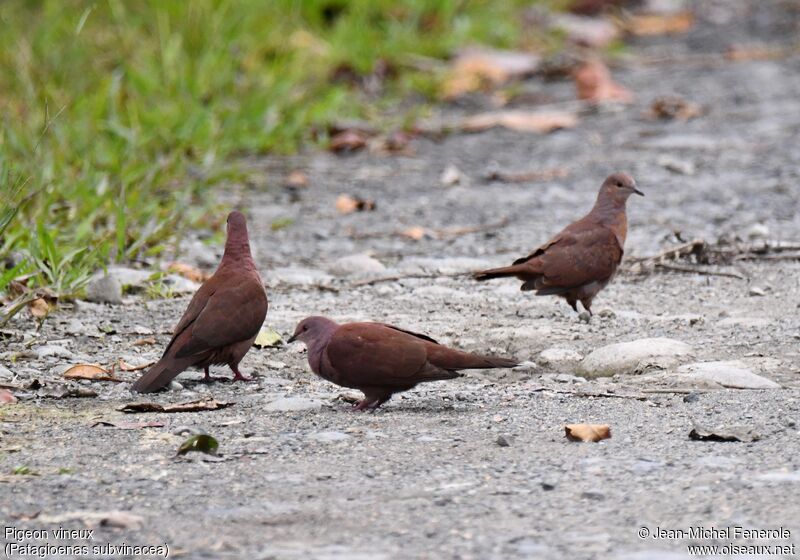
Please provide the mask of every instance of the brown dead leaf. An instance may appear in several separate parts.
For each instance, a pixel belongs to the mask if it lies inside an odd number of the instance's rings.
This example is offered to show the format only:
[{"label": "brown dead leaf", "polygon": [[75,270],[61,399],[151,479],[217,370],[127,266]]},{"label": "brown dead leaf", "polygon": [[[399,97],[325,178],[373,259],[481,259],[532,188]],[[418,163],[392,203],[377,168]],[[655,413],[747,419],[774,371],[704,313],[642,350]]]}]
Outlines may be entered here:
[{"label": "brown dead leaf", "polygon": [[151,345],[156,344],[156,339],[152,337],[146,337],[148,338],[139,339],[133,342],[132,345],[134,346],[138,346]]},{"label": "brown dead leaf", "polygon": [[144,402],[130,403],[118,409],[123,412],[130,413],[160,412],[167,413],[195,412],[202,411],[209,411],[221,409],[233,406],[234,402],[212,400],[202,400],[173,404],[162,405],[157,403],[149,402]]},{"label": "brown dead leaf", "polygon": [[0,389],[0,406],[8,404],[13,404],[17,402],[17,398],[7,389]]},{"label": "brown dead leaf", "polygon": [[202,283],[210,277],[210,275],[193,266],[184,263],[174,262],[167,265],[167,272],[175,273],[187,279],[197,283]]},{"label": "brown dead leaf", "polygon": [[610,71],[600,59],[591,59],[577,68],[573,74],[578,99],[596,103],[611,101],[623,103],[631,103],[635,95],[627,89],[613,81]]},{"label": "brown dead leaf", "polygon": [[82,379],[94,381],[110,381],[119,382],[121,380],[113,376],[113,369],[110,371],[94,364],[78,364],[71,367],[63,373],[63,377],[66,379]]},{"label": "brown dead leaf", "polygon": [[679,12],[666,14],[654,14],[632,15],[623,22],[623,28],[628,32],[634,35],[641,36],[651,36],[656,35],[685,33],[693,26],[695,21],[694,14],[690,11]]},{"label": "brown dead leaf", "polygon": [[286,187],[299,188],[306,188],[309,184],[309,180],[307,174],[300,170],[296,169],[291,171],[287,177],[285,183]]},{"label": "brown dead leaf", "polygon": [[678,96],[663,96],[654,100],[649,111],[648,116],[654,119],[671,120],[675,119],[685,121],[702,115],[702,108],[698,104],[690,102]]},{"label": "brown dead leaf", "polygon": [[542,170],[520,171],[521,172],[505,171],[496,167],[488,170],[484,176],[485,181],[493,181],[505,183],[518,183],[542,181],[546,181],[557,178],[563,178],[569,175],[569,170],[561,167],[547,168]]},{"label": "brown dead leaf", "polygon": [[371,145],[371,149],[376,152],[381,153],[398,154],[411,155],[414,151],[410,148],[409,144],[413,137],[412,134],[401,130],[397,130],[379,138]]},{"label": "brown dead leaf", "polygon": [[129,364],[120,358],[118,364],[121,371],[131,372],[145,369],[151,366],[156,362],[153,361],[149,362],[145,364],[136,366]]},{"label": "brown dead leaf", "polygon": [[336,209],[343,214],[347,214],[358,211],[371,211],[375,210],[376,206],[375,202],[372,200],[365,199],[347,194],[340,194],[336,201]]},{"label": "brown dead leaf", "polygon": [[52,306],[43,298],[38,298],[28,303],[28,308],[31,314],[37,319],[44,319],[48,315],[52,308]]},{"label": "brown dead leaf", "polygon": [[460,52],[454,60],[452,69],[442,86],[442,97],[446,99],[452,99],[467,93],[499,85],[511,79],[524,77],[533,73],[538,66],[540,58],[536,55],[531,53],[495,50],[483,48],[468,48]]},{"label": "brown dead leaf", "polygon": [[467,132],[478,132],[499,126],[522,132],[547,133],[560,129],[571,128],[577,125],[578,117],[576,113],[564,111],[541,111],[506,110],[481,113],[465,118],[461,123],[461,129]]},{"label": "brown dead leaf", "polygon": [[762,45],[732,45],[726,50],[725,57],[727,60],[734,61],[769,60],[781,58],[785,57],[788,53],[784,50],[779,48],[772,48]]},{"label": "brown dead leaf", "polygon": [[603,424],[572,424],[565,426],[566,437],[571,441],[593,442],[597,442],[602,440],[611,438],[610,426]]},{"label": "brown dead leaf", "polygon": [[427,229],[420,226],[414,226],[399,232],[401,236],[417,241],[421,240],[430,234]]},{"label": "brown dead leaf", "polygon": [[328,147],[332,151],[338,153],[347,153],[356,151],[366,147],[368,138],[367,134],[360,130],[352,129],[348,129],[334,135],[331,139]]},{"label": "brown dead leaf", "polygon": [[165,425],[161,422],[154,421],[144,422],[121,422],[102,420],[92,425],[92,427],[107,426],[125,430],[138,429],[153,427],[162,427]]}]

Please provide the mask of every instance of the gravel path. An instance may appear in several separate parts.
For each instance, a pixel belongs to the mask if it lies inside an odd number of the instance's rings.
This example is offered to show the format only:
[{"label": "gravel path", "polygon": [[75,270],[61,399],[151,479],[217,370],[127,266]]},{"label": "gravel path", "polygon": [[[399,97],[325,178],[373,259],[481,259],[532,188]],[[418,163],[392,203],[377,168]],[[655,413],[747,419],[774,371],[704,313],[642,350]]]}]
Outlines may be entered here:
[{"label": "gravel path", "polygon": [[[602,178],[618,168],[634,174],[647,197],[630,200],[627,257],[652,255],[684,238],[800,241],[798,178],[800,174],[800,56],[732,62],[722,56],[729,44],[785,46],[780,37],[797,36],[800,8],[796,2],[771,2],[749,12],[746,3],[708,2],[695,29],[684,37],[639,42],[614,77],[638,95],[634,105],[584,114],[578,127],[543,136],[496,129],[441,141],[415,139],[411,156],[309,154],[292,160],[271,159],[249,162],[260,181],[230,190],[229,201],[248,205],[255,256],[271,289],[268,324],[286,338],[301,317],[321,313],[342,320],[390,321],[466,349],[512,355],[528,363],[514,370],[472,372],[454,381],[428,384],[396,397],[375,414],[349,413],[348,393],[311,375],[301,345],[250,351],[241,368],[258,379],[248,385],[201,384],[195,371],[177,378],[182,387],[148,399],[162,403],[210,398],[235,403],[224,410],[174,414],[124,414],[116,409],[132,401],[126,382],[72,385],[97,392],[96,398],[43,398],[58,391],[65,365],[83,362],[146,362],[157,357],[188,298],[151,301],[132,295],[119,307],[81,302],[48,320],[38,334],[23,316],[5,328],[0,355],[0,383],[27,387],[37,379],[45,388],[18,391],[19,403],[0,407],[0,514],[7,527],[38,529],[96,526],[92,541],[72,539],[62,544],[169,545],[171,554],[191,558],[642,558],[685,558],[688,543],[789,545],[800,535],[800,370],[799,264],[794,261],[746,261],[723,269],[746,278],[682,274],[622,275],[595,300],[595,319],[583,323],[563,301],[522,294],[513,280],[478,284],[454,274],[505,263],[533,248],[590,207]],[[578,359],[607,344],[658,337],[680,340],[692,347],[689,355],[643,364],[643,374],[586,380],[579,376]],[[680,363],[724,360],[781,385],[778,389],[742,390],[702,384],[676,369]],[[697,528],[789,529],[790,538],[640,538],[640,530]],[[643,116],[656,96],[674,93],[704,106],[705,116],[685,122],[649,120]],[[564,168],[567,177],[511,184],[483,181],[488,168],[518,171]],[[688,437],[693,425],[750,429],[761,437],[751,442],[694,441]],[[207,431],[220,441],[220,458],[174,455],[188,432]],[[614,437],[595,445],[566,441],[565,423],[609,423]],[[377,210],[341,216],[334,206],[340,192],[376,200]],[[572,85],[531,80],[524,87],[559,101],[573,98]],[[294,193],[275,186],[296,165],[306,170],[310,185]],[[446,233],[416,241],[396,233],[417,226]],[[445,187],[439,178],[449,164],[460,170],[461,184]],[[96,426],[98,422],[160,422],[160,427]],[[396,276],[401,279],[364,284],[362,280]],[[292,225],[273,231],[270,224],[288,219]],[[23,465],[39,476],[10,473]],[[3,544],[23,542],[7,531]],[[478,230],[449,235],[446,228]],[[341,277],[343,262],[354,273]],[[135,345],[152,336],[157,344]]]}]

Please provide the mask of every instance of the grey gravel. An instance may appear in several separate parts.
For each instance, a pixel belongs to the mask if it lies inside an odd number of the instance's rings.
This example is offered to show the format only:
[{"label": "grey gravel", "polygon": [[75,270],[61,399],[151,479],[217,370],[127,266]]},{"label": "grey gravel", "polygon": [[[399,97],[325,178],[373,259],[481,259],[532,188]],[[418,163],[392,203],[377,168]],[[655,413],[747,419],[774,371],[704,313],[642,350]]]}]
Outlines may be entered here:
[{"label": "grey gravel", "polygon": [[[396,397],[374,413],[352,413],[349,393],[310,374],[302,344],[251,350],[240,366],[253,383],[200,382],[202,371],[180,375],[181,389],[136,398],[125,391],[140,373],[115,371],[125,383],[64,383],[53,368],[72,362],[66,355],[38,356],[37,347],[56,345],[107,366],[126,356],[157,360],[190,297],[151,301],[133,295],[122,307],[82,302],[47,319],[41,329],[24,313],[3,328],[16,336],[0,339],[0,362],[25,378],[16,404],[0,406],[0,519],[22,528],[82,527],[115,510],[136,517],[130,527],[96,527],[95,541],[136,544],[167,543],[186,558],[369,559],[687,558],[685,540],[640,539],[639,528],[687,529],[693,527],[790,528],[794,542],[800,533],[800,432],[787,421],[800,419],[799,264],[793,260],[741,261],[732,269],[752,280],[667,272],[638,277],[624,270],[594,301],[598,312],[584,324],[563,301],[520,292],[517,280],[474,283],[464,272],[507,263],[527,253],[591,206],[602,178],[617,168],[631,172],[647,196],[630,201],[626,258],[653,255],[683,239],[745,239],[757,223],[774,239],[800,241],[800,164],[799,55],[733,62],[723,56],[731,44],[793,46],[800,12],[786,6],[797,2],[749,3],[734,1],[697,3],[698,25],[686,35],[641,40],[618,60],[613,76],[638,96],[630,108],[586,111],[577,127],[542,136],[499,129],[442,140],[416,139],[411,156],[302,154],[291,159],[257,157],[244,161],[253,185],[281,185],[289,169],[302,168],[310,178],[297,203],[279,187],[260,188],[232,185],[221,200],[249,210],[254,256],[270,289],[268,324],[286,339],[303,316],[322,313],[340,320],[384,320],[471,351],[513,356],[530,365],[511,370],[469,371],[460,379],[421,385]],[[686,389],[669,368],[568,383],[544,376],[580,372],[531,363],[547,348],[569,347],[584,356],[611,344],[662,338],[683,341],[693,349],[684,363],[741,360],[750,371],[782,386],[778,390]],[[438,183],[443,167],[452,162],[465,177],[482,177],[490,160],[506,171],[566,167],[569,176],[529,183],[464,182],[445,188]],[[323,266],[343,256],[367,253],[387,267],[386,275],[441,275],[356,286],[352,278],[332,276]],[[220,462],[175,459],[180,426],[202,426],[220,442]],[[223,410],[175,414],[124,414],[116,408],[145,398],[162,404],[213,398],[236,403]],[[688,122],[642,119],[656,97],[676,93],[708,109],[705,115]],[[714,427],[745,426],[762,437],[750,442],[693,441],[687,436],[694,423]],[[597,445],[565,440],[565,423],[609,423],[614,437]],[[571,82],[533,79],[522,83],[520,92],[561,101],[575,96]],[[376,211],[339,215],[334,202],[342,191],[376,200]],[[411,240],[394,233],[415,226],[435,229],[488,227],[471,233]],[[269,412],[264,409],[278,398],[318,400],[320,408]],[[679,175],[657,163],[662,155],[695,163],[695,175]],[[102,338],[67,334],[66,325],[73,318],[104,333]],[[164,423],[162,428],[116,429],[94,425],[99,421]],[[153,330],[156,345],[138,346],[137,325]],[[74,398],[63,388],[93,390],[101,397]],[[273,232],[270,224],[279,217],[292,218],[293,224]],[[750,285],[773,288],[750,298]],[[11,475],[25,465],[39,476]],[[507,448],[496,444],[500,436],[513,439]],[[445,109],[459,116],[469,104]],[[26,388],[36,378],[45,388]]]}]

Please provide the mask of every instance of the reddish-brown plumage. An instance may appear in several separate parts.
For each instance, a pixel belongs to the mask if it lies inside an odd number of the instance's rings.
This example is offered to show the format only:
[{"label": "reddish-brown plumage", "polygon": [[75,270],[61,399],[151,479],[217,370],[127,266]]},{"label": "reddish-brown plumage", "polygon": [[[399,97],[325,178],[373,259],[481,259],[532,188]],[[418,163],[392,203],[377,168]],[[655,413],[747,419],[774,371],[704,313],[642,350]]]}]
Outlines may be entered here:
[{"label": "reddish-brown plumage", "polygon": [[457,370],[511,367],[518,365],[516,361],[504,358],[482,356],[444,347],[429,337],[380,323],[365,322],[340,325],[330,319],[315,316],[306,318],[299,323],[290,341],[299,340],[307,344],[309,364],[314,373],[338,385],[361,390],[366,397],[354,407],[358,410],[378,407],[391,398],[394,393],[406,391],[423,382],[451,379],[460,376]]},{"label": "reddish-brown plumage", "polygon": [[153,392],[165,386],[180,373],[190,367],[204,368],[207,380],[209,365],[227,364],[235,374],[234,380],[247,380],[238,370],[238,365],[251,346],[266,316],[268,305],[266,291],[251,256],[245,218],[240,212],[230,212],[227,222],[227,238],[223,258],[214,275],[205,282],[196,293],[175,329],[174,334],[161,359],[131,387],[133,391],[144,393]]},{"label": "reddish-brown plumage", "polygon": [[545,244],[526,257],[514,261],[512,266],[487,270],[475,273],[475,279],[481,281],[502,277],[515,277],[523,281],[522,291],[536,290],[536,295],[556,295],[564,298],[576,312],[578,300],[591,315],[591,304],[593,299],[613,278],[622,259],[627,231],[626,202],[629,196],[634,193],[644,196],[636,187],[635,179],[624,173],[615,173],[606,179],[600,189],[595,205],[587,215],[567,227]]}]

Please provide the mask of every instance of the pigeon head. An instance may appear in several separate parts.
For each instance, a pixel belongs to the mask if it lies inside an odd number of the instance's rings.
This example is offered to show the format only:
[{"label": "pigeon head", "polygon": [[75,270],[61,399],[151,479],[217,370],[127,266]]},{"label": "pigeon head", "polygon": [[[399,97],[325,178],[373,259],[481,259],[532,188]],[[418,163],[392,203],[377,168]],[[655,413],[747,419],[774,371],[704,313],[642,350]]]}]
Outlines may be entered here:
[{"label": "pigeon head", "polygon": [[631,194],[645,195],[637,187],[635,180],[631,176],[626,173],[618,172],[607,177],[602,186],[600,192],[600,197],[611,199],[615,202],[624,204]]},{"label": "pigeon head", "polygon": [[244,266],[251,268],[255,267],[252,261],[248,235],[246,218],[240,211],[232,211],[227,218],[227,236],[223,258],[222,262],[220,266],[234,264],[240,267],[244,262]]},{"label": "pigeon head", "polygon": [[229,236],[236,232],[247,232],[247,225],[245,216],[241,212],[237,211],[233,211],[229,213],[227,220],[227,231]]},{"label": "pigeon head", "polygon": [[297,326],[293,335],[288,341],[290,343],[298,340],[303,342],[307,345],[315,341],[327,339],[338,326],[335,322],[327,318],[319,316],[311,316],[302,320]]}]

